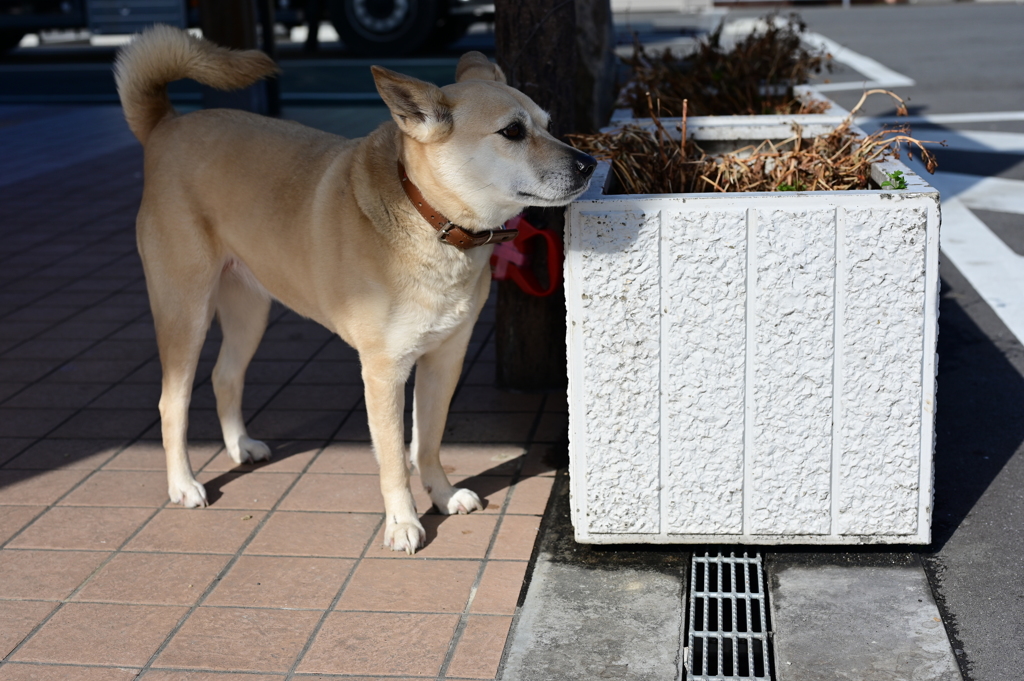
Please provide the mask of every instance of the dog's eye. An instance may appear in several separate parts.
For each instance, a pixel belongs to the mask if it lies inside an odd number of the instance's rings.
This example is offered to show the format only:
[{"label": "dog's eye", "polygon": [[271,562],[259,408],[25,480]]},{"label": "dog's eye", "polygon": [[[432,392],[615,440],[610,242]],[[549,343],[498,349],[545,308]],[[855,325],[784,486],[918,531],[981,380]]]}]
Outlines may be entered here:
[{"label": "dog's eye", "polygon": [[517,141],[523,139],[524,133],[522,125],[519,122],[511,124],[498,132],[507,139]]}]

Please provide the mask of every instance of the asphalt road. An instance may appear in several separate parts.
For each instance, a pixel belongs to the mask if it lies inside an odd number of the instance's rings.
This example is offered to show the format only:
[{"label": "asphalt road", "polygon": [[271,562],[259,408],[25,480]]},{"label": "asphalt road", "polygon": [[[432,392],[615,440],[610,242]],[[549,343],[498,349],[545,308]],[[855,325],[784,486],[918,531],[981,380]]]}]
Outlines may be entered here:
[{"label": "asphalt road", "polygon": [[[869,5],[838,12],[831,8],[807,8],[800,11],[810,29],[912,78],[917,85],[899,87],[899,94],[907,99],[912,114],[1024,110],[1024,8],[1020,4],[957,3],[937,5]],[[860,96],[855,90],[831,97],[846,107],[852,107]],[[874,104],[869,103],[865,113],[873,115],[892,111],[892,107],[880,99]]]}]

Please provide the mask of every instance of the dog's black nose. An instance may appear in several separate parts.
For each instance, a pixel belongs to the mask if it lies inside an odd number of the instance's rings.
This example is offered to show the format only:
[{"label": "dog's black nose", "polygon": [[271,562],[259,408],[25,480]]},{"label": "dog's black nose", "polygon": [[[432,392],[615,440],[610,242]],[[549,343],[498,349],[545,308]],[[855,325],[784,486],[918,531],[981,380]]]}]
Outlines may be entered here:
[{"label": "dog's black nose", "polygon": [[577,151],[573,162],[576,170],[584,179],[588,179],[592,174],[596,168],[597,162],[592,156]]}]

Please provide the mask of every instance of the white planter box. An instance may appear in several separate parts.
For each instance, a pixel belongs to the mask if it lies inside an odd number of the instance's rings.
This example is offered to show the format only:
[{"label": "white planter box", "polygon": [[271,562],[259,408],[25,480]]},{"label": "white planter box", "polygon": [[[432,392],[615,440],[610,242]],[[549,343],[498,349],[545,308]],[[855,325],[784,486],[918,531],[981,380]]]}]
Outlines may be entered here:
[{"label": "white planter box", "polygon": [[873,168],[873,179],[884,182],[883,170],[901,169],[909,182],[906,190],[624,196],[603,195],[610,167],[600,164],[589,192],[567,209],[565,282],[567,294],[572,515],[577,541],[589,543],[731,543],[786,544],[928,543],[930,539],[938,291],[939,193],[899,162]]},{"label": "white planter box", "polygon": [[[813,99],[826,102],[829,108],[822,114],[741,115],[732,115],[694,116],[688,117],[688,128],[716,128],[758,125],[784,126],[790,132],[794,122],[800,125],[827,124],[838,125],[849,115],[848,111],[810,85],[798,85],[793,87],[795,96],[802,101]],[[610,124],[614,126],[633,124],[648,126],[653,124],[651,118],[635,118],[631,108],[620,108],[613,111]],[[681,117],[668,117],[660,119],[666,129],[672,130],[680,126]]]}]

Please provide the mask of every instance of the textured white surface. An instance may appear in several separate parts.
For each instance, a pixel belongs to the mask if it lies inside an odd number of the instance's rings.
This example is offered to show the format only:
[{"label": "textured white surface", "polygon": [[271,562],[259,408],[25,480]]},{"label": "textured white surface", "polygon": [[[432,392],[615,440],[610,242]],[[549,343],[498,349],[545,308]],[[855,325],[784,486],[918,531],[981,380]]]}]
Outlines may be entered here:
[{"label": "textured white surface", "polygon": [[758,534],[826,534],[830,527],[829,509],[834,296],[835,286],[834,210],[801,211],[763,210],[756,212],[756,285],[754,295],[754,367],[752,440],[748,452],[751,474],[749,530]]},{"label": "textured white surface", "polygon": [[925,304],[924,269],[926,233],[924,208],[895,208],[882,214],[871,210],[851,210],[846,213],[844,292],[843,348],[838,442],[839,474],[837,527],[839,534],[915,534],[917,527],[918,447],[921,437],[921,359],[906,349],[924,345],[921,312]]},{"label": "textured white surface", "polygon": [[601,325],[585,324],[580,325],[586,357],[585,374],[588,440],[594,444],[587,476],[588,522],[595,532],[657,533],[660,526],[659,486],[660,482],[659,459],[660,434],[658,401],[660,364],[659,319],[660,274],[657,260],[660,214],[623,213],[608,220],[604,215],[583,217],[581,275],[587,282],[587,293],[582,294],[580,302],[586,316],[603,320]]},{"label": "textured white surface", "polygon": [[602,195],[600,185],[569,208],[566,269],[570,371],[570,447],[574,522],[578,540],[587,542],[924,543],[930,541],[934,380],[938,284],[938,195],[906,168],[910,190],[884,191],[624,197]]},{"label": "textured white surface", "polygon": [[[743,211],[678,211],[666,216],[662,258],[665,284],[662,292],[665,353],[663,363],[664,381],[663,408],[665,432],[666,528],[670,533],[742,533],[744,385],[746,216]],[[715,452],[714,458],[702,455],[707,452]]]}]

